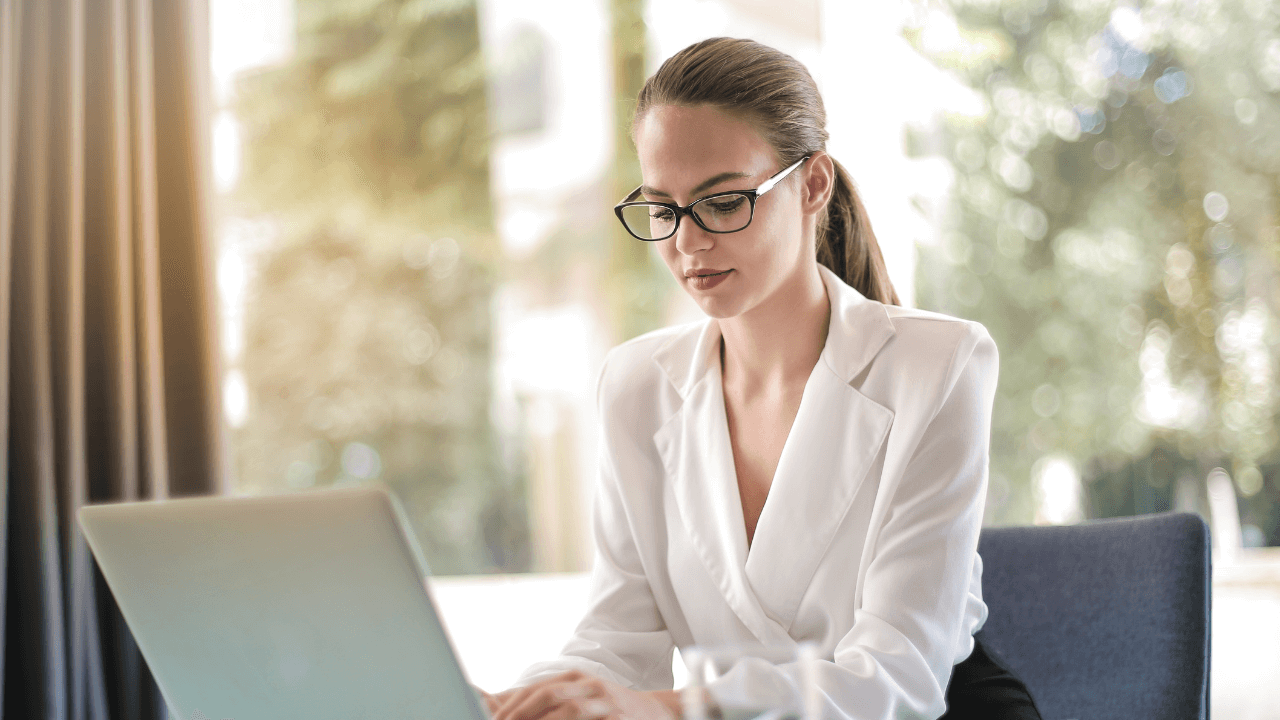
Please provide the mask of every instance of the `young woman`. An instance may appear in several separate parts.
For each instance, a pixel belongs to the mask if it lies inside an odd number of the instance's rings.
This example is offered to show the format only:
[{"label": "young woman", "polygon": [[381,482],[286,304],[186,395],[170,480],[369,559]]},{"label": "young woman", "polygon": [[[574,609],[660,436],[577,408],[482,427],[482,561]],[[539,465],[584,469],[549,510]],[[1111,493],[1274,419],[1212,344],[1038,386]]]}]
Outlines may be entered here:
[{"label": "young woman", "polygon": [[[804,640],[817,643],[824,718],[1038,717],[1024,686],[990,660],[973,637],[986,619],[976,548],[986,493],[990,419],[998,371],[997,349],[981,324],[898,306],[876,240],[849,176],[826,152],[825,110],[812,78],[794,58],[751,41],[719,38],[696,43],[666,61],[640,92],[633,128],[644,183],[618,205],[617,214],[638,241],[650,241],[677,281],[710,318],[703,322],[649,333],[613,349],[600,376],[601,468],[594,513],[596,556],[590,609],[558,659],[531,667],[517,688],[486,698],[496,720],[675,717],[680,713],[670,668],[674,647],[726,645],[791,649]],[[800,670],[794,665],[745,660],[707,688],[714,702],[765,708],[796,704]]]}]

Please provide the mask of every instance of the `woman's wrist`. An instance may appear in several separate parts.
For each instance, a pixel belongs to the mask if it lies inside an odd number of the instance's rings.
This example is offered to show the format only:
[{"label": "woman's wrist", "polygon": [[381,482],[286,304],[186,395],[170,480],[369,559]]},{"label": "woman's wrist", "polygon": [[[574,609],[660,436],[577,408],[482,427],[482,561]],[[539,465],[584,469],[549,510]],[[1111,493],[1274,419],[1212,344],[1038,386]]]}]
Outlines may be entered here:
[{"label": "woman's wrist", "polygon": [[678,718],[682,717],[682,707],[680,691],[672,690],[659,690],[652,692],[652,697],[656,700],[674,717]]},{"label": "woman's wrist", "polygon": [[[663,690],[652,692],[652,696],[659,702],[676,718],[684,718],[684,694],[689,690]],[[716,720],[723,717],[719,706],[712,695],[704,687],[698,691],[702,696],[701,704],[708,720]]]}]

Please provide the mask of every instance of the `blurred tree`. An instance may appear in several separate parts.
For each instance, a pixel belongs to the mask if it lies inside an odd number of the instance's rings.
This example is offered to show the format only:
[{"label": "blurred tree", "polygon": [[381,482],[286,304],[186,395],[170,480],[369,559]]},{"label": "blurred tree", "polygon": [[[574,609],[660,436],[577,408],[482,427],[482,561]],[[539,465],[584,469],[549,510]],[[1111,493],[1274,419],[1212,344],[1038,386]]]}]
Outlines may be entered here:
[{"label": "blurred tree", "polygon": [[297,51],[289,63],[243,79],[237,89],[237,115],[243,126],[243,174],[234,199],[243,215],[269,218],[282,231],[259,257],[247,307],[244,368],[251,410],[235,436],[241,485],[251,490],[297,488],[381,479],[398,491],[436,574],[528,569],[527,521],[518,471],[502,464],[490,418],[491,306],[497,249],[491,228],[486,82],[474,2],[466,0],[296,0]]},{"label": "blurred tree", "polygon": [[648,33],[643,19],[645,0],[608,0],[614,82],[611,109],[613,152],[607,173],[564,200],[557,209],[558,221],[542,244],[528,257],[508,262],[507,276],[520,278],[522,285],[538,288],[538,296],[549,305],[565,301],[574,295],[585,295],[602,308],[600,320],[609,327],[616,343],[662,326],[667,320],[667,308],[674,293],[680,292],[652,246],[629,235],[613,213],[613,206],[642,182],[631,130],[636,100],[646,78]]},{"label": "blurred tree", "polygon": [[[646,78],[646,32],[643,17],[645,0],[610,0],[613,47],[615,100],[614,125],[614,157],[609,208],[641,184],[640,168],[631,136],[631,128],[636,100]],[[655,250],[632,236],[615,220],[609,224],[609,296],[611,300],[613,320],[618,340],[625,340],[661,326],[665,321],[666,298],[671,287],[665,267],[655,260]]]},{"label": "blurred tree", "polygon": [[913,137],[915,146],[938,145],[955,170],[955,203],[941,243],[921,248],[918,285],[921,305],[977,319],[987,325],[1001,350],[1002,366],[993,426],[991,519],[1024,523],[1035,516],[1034,467],[1042,458],[1065,454],[1082,470],[1092,515],[1167,509],[1180,474],[1195,479],[1198,499],[1208,470],[1220,464],[1231,473],[1251,517],[1274,543],[1280,541],[1280,486],[1262,467],[1277,460],[1276,360],[1280,344],[1277,219],[1280,203],[1280,7],[1262,0],[1198,3],[1152,2],[1139,6],[1094,0],[952,0],[920,8],[907,36],[916,48],[977,92],[987,111],[980,117],[946,116],[934,131]]}]

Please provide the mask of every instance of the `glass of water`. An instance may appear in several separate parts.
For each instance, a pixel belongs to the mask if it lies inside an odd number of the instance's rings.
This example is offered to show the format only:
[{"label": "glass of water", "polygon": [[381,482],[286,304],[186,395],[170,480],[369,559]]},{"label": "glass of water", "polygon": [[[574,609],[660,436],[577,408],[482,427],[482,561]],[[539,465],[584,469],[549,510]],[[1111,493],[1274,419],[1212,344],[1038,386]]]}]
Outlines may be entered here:
[{"label": "glass of water", "polygon": [[[816,644],[806,642],[790,647],[770,647],[755,645],[709,645],[688,647],[680,652],[689,673],[688,683],[682,692],[683,720],[709,720],[713,714],[710,703],[714,702],[723,720],[822,720],[822,703],[818,682],[819,652]],[[799,697],[779,698],[768,702],[769,707],[759,707],[760,699],[747,697],[747,693],[735,692],[732,681],[722,683],[713,697],[709,690],[710,685],[720,679],[729,677],[740,663],[760,663],[776,664],[795,663],[799,669]]]}]

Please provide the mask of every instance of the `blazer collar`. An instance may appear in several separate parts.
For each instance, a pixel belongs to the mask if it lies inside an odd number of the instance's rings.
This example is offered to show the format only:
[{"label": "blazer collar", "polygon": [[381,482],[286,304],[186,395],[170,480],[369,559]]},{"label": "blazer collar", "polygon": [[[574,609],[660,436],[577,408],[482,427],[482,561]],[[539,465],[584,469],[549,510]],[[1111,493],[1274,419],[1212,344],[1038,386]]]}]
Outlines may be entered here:
[{"label": "blazer collar", "polygon": [[805,387],[801,405],[782,452],[770,492],[748,552],[725,411],[717,349],[721,338],[717,323],[709,320],[696,332],[679,333],[656,353],[655,359],[680,394],[682,403],[653,437],[672,485],[673,496],[693,546],[730,607],[760,641],[770,645],[789,642],[789,631],[801,599],[847,511],[875,466],[893,420],[894,412],[861,394],[852,383],[895,332],[883,305],[868,300],[821,267],[832,309],[829,335],[824,350]]},{"label": "blazer collar", "polygon": [[[825,361],[837,375],[847,382],[851,382],[866,368],[896,331],[884,305],[868,299],[820,263],[819,270],[830,302],[831,320],[820,362]],[[655,361],[683,399],[687,399],[697,383],[704,378],[713,361],[717,360],[721,335],[718,324],[711,318],[700,324],[697,332],[678,333],[661,346],[654,355]]]}]

